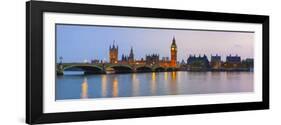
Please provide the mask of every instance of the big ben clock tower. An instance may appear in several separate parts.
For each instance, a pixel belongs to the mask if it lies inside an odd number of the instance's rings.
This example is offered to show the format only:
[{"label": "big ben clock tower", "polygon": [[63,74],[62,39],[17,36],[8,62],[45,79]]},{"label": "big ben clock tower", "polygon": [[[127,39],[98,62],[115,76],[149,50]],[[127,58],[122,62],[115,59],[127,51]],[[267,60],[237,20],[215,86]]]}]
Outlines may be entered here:
[{"label": "big ben clock tower", "polygon": [[172,41],[171,48],[171,62],[170,66],[175,67],[177,66],[177,47],[175,38],[174,36]]}]

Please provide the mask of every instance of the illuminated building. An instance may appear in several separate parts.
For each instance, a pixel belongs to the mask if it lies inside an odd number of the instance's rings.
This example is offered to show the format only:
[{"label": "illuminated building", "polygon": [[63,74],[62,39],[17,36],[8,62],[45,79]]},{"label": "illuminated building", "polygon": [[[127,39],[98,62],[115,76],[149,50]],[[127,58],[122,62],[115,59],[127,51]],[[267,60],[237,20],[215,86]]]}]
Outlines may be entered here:
[{"label": "illuminated building", "polygon": [[252,58],[247,58],[240,63],[242,63],[242,67],[247,69],[249,71],[253,71],[254,67],[254,59]]},{"label": "illuminated building", "polygon": [[212,69],[220,69],[221,67],[222,61],[221,60],[221,56],[218,56],[217,54],[214,56],[211,55],[211,60],[210,64]]},{"label": "illuminated building", "polygon": [[169,57],[162,57],[161,61],[160,59],[160,55],[158,54],[149,54],[145,56],[145,59],[137,60],[135,59],[135,55],[133,51],[133,47],[131,47],[129,55],[122,54],[121,60],[118,60],[118,46],[113,43],[113,45],[109,47],[109,63],[113,63],[112,64],[116,63],[123,64],[138,65],[142,64],[151,65],[157,65],[165,67],[177,67],[177,47],[175,37],[173,37],[173,38],[170,50],[171,58],[169,61]]},{"label": "illuminated building", "polygon": [[177,65],[177,47],[175,37],[173,37],[173,40],[171,46],[171,61],[170,66],[172,67],[176,67]]},{"label": "illuminated building", "polygon": [[226,62],[223,64],[224,68],[228,69],[239,68],[241,67],[241,57],[237,55],[236,56],[232,56],[230,55],[226,57]]},{"label": "illuminated building", "polygon": [[115,46],[115,40],[112,47],[110,45],[109,50],[109,57],[110,63],[118,63],[118,46]]},{"label": "illuminated building", "polygon": [[159,63],[159,54],[153,54],[151,55],[146,55],[146,64],[149,65],[158,65]]},{"label": "illuminated building", "polygon": [[134,64],[135,63],[134,56],[133,48],[132,46],[130,52],[128,56],[123,54],[122,53],[121,63],[124,64]]}]

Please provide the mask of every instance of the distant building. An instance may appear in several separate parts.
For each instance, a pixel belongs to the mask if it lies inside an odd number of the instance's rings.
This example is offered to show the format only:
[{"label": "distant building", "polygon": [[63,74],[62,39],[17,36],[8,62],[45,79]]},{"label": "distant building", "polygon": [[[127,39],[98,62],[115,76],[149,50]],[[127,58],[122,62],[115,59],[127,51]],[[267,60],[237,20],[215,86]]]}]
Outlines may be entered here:
[{"label": "distant building", "polygon": [[134,57],[133,49],[132,46],[130,52],[128,56],[123,54],[122,53],[121,62],[123,64],[133,64],[135,62]]},{"label": "distant building", "polygon": [[162,60],[160,61],[169,61],[169,57],[162,57]]},{"label": "distant building", "polygon": [[142,57],[141,60],[135,60],[135,63],[133,64],[140,65],[145,65],[146,63],[146,62]]},{"label": "distant building", "polygon": [[121,63],[128,63],[128,56],[127,56],[123,54],[122,53],[121,59]]},{"label": "distant building", "polygon": [[223,65],[223,67],[227,69],[240,68],[241,66],[241,57],[237,55],[236,56],[232,56],[230,55],[226,57],[226,61]]},{"label": "distant building", "polygon": [[254,65],[254,59],[252,58],[246,58],[245,63],[248,64],[249,67],[253,67]]},{"label": "distant building", "polygon": [[181,64],[180,62],[181,65],[185,65],[185,62],[182,58]]},{"label": "distant building", "polygon": [[150,55],[146,55],[146,59],[144,60],[146,60],[146,64],[151,65],[158,65],[159,63],[159,54],[154,54]]},{"label": "distant building", "polygon": [[254,59],[252,58],[246,58],[246,59],[242,61],[242,67],[247,69],[248,70],[253,71],[254,65]]},{"label": "distant building", "polygon": [[210,65],[212,69],[220,69],[221,67],[222,61],[221,60],[221,56],[218,56],[217,54],[214,56],[211,55],[211,60]]},{"label": "distant building", "polygon": [[201,57],[200,54],[197,58],[194,54],[194,56],[190,55],[187,60],[187,69],[190,70],[197,71],[204,70],[208,70],[210,68],[209,61],[206,55],[205,55]]},{"label": "distant building", "polygon": [[230,55],[226,57],[226,62],[229,63],[237,63],[235,64],[241,63],[241,57],[237,55],[236,56],[232,56]]},{"label": "distant building", "polygon": [[115,42],[114,40],[112,47],[110,45],[109,50],[109,57],[110,63],[118,63],[118,45],[115,46]]},{"label": "distant building", "polygon": [[130,63],[134,63],[134,56],[133,47],[131,47],[130,53],[128,57],[129,64]]},{"label": "distant building", "polygon": [[187,66],[185,61],[182,59],[181,63],[177,65],[179,65],[179,70],[186,71],[187,70]]},{"label": "distant building", "polygon": [[171,63],[171,60],[170,62],[169,57],[162,57],[162,60],[160,60],[159,65],[159,66],[164,67],[170,67]]},{"label": "distant building", "polygon": [[90,63],[95,64],[99,64],[100,62],[100,60],[96,59],[90,61],[92,62]]}]

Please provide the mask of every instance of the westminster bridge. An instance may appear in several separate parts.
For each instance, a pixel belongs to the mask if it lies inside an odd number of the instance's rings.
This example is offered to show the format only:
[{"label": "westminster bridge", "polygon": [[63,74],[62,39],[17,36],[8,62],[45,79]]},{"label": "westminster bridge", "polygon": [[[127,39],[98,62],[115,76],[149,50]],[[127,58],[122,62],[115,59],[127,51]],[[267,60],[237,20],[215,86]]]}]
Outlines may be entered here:
[{"label": "westminster bridge", "polygon": [[122,64],[116,63],[118,64],[106,63],[100,63],[96,64],[86,63],[63,63],[61,64],[57,64],[56,66],[56,70],[57,74],[62,75],[64,74],[64,71],[83,71],[85,75],[86,74],[105,74],[110,72],[119,73],[131,73],[136,72],[134,73],[143,72],[158,72],[171,71],[175,71],[179,69],[176,67],[169,67],[157,65],[139,64]]}]

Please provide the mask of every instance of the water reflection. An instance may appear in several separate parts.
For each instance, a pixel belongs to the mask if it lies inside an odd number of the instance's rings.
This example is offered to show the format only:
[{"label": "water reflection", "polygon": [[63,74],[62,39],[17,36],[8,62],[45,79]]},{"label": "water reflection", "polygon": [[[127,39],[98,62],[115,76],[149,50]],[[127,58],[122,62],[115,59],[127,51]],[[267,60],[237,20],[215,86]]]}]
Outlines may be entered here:
[{"label": "water reflection", "polygon": [[135,96],[139,95],[139,78],[138,80],[137,75],[138,74],[134,73],[132,75],[132,86],[133,96]]},{"label": "water reflection", "polygon": [[169,86],[170,85],[169,87],[170,89],[170,93],[173,95],[177,94],[177,72],[171,72],[171,78]]},{"label": "water reflection", "polygon": [[151,73],[151,78],[150,91],[151,94],[154,95],[156,94],[156,73],[154,72]]},{"label": "water reflection", "polygon": [[88,98],[88,85],[87,78],[85,77],[81,85],[81,98],[83,99]]},{"label": "water reflection", "polygon": [[164,80],[167,81],[168,79],[168,72],[164,72]]},{"label": "water reflection", "polygon": [[102,97],[106,97],[107,95],[107,76],[106,75],[102,75],[101,78],[101,85],[102,83],[101,88],[102,92],[101,90],[102,94],[101,92]]},{"label": "water reflection", "polygon": [[112,88],[112,95],[113,97],[117,97],[118,95],[119,90],[118,89],[118,80],[115,76],[114,78]]},{"label": "water reflection", "polygon": [[219,72],[213,72],[208,74],[212,75],[210,76],[216,78],[222,78],[220,77],[221,73]]},{"label": "water reflection", "polygon": [[121,97],[164,95],[189,94],[199,94],[220,93],[243,92],[252,92],[254,84],[253,81],[253,72],[241,72],[237,73],[233,72],[153,72],[151,73],[142,73],[122,74],[100,75],[89,75],[85,76],[81,75],[65,75],[61,77],[57,77],[56,88],[56,100],[65,99],[93,98]]},{"label": "water reflection", "polygon": [[172,80],[176,80],[177,78],[177,72],[172,72],[171,75]]},{"label": "water reflection", "polygon": [[240,72],[227,72],[226,74],[226,78],[229,79],[236,79],[240,77]]}]

